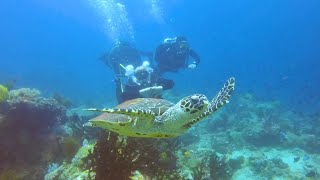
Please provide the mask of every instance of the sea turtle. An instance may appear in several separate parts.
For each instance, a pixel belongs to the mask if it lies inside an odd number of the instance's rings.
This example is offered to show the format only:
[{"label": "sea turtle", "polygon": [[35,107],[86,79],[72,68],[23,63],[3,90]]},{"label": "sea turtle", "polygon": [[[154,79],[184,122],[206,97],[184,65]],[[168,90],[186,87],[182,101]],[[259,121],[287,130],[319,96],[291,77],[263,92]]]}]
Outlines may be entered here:
[{"label": "sea turtle", "polygon": [[103,112],[103,114],[90,120],[84,126],[100,127],[118,133],[118,134],[133,137],[164,138],[175,137],[184,133],[196,123],[210,115],[227,103],[234,90],[235,80],[232,76],[223,86],[223,87],[213,99],[210,103],[206,96],[201,94],[195,94],[185,97],[175,104],[163,99],[149,98],[140,98],[127,101],[111,109],[97,109],[93,108],[85,110]]}]

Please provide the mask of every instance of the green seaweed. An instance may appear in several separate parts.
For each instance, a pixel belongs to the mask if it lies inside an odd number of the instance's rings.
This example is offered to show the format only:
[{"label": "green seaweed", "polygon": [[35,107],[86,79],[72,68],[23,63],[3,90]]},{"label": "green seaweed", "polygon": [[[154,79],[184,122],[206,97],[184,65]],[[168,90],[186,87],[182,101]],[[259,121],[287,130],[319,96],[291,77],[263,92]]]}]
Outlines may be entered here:
[{"label": "green seaweed", "polygon": [[7,87],[4,86],[0,84],[0,103],[1,103],[7,100],[9,92],[8,91]]}]

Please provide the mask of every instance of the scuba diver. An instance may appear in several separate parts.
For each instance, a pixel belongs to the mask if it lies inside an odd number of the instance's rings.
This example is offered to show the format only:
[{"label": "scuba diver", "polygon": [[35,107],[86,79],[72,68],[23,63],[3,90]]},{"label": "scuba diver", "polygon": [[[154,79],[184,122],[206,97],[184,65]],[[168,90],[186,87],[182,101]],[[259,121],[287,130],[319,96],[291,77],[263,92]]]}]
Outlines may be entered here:
[{"label": "scuba diver", "polygon": [[121,41],[116,44],[109,52],[105,54],[101,57],[100,58],[107,66],[113,70],[117,77],[118,76],[123,76],[125,72],[124,67],[130,64],[134,66],[137,66],[141,64],[141,53],[133,46],[129,43],[124,41]]},{"label": "scuba diver", "polygon": [[118,103],[121,103],[128,100],[140,97],[148,97],[161,98],[162,92],[164,90],[172,88],[174,85],[173,81],[161,78],[162,77],[156,75],[150,65],[149,61],[142,62],[142,58],[147,59],[152,59],[152,53],[144,52],[139,51],[133,46],[129,43],[125,42],[119,42],[112,48],[110,52],[105,54],[100,58],[107,66],[113,70],[115,74],[116,92]]},{"label": "scuba diver", "polygon": [[[186,38],[182,36],[181,36],[171,39],[169,38],[165,39],[163,43],[157,47],[154,57],[154,58],[158,65],[157,66],[157,72],[160,75],[166,72],[177,72],[179,69],[184,68],[188,68],[192,69],[196,67],[200,62],[200,58],[198,54],[193,50],[190,47],[188,43]],[[190,56],[195,60],[191,63],[189,63],[189,56]]]},{"label": "scuba diver", "polygon": [[114,81],[116,85],[116,96],[118,100],[118,102],[122,102],[122,94],[124,91],[124,86],[123,79],[128,77],[124,74],[126,73],[126,68],[128,65],[135,66],[139,66],[142,62],[142,56],[150,56],[146,53],[141,52],[128,42],[124,41],[119,41],[121,42],[116,43],[114,47],[108,52],[101,56],[100,59],[101,60],[110,68],[114,71],[115,75]]},{"label": "scuba diver", "polygon": [[154,73],[154,69],[150,67],[150,63],[148,61],[144,61],[141,66],[134,68],[134,66],[130,65],[127,66],[125,75],[128,77],[128,81],[125,85],[124,89],[121,93],[120,97],[118,98],[118,102],[121,103],[128,100],[138,98],[144,97],[145,98],[162,98],[162,94],[164,90],[170,89],[174,87],[174,82],[171,80],[165,79],[158,76]]}]

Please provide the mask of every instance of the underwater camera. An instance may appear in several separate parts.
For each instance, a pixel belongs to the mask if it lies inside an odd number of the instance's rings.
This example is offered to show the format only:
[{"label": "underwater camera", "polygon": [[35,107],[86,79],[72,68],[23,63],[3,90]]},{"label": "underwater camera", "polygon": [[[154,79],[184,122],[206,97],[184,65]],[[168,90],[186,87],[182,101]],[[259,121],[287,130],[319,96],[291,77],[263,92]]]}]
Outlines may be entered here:
[{"label": "underwater camera", "polygon": [[137,80],[141,81],[145,81],[149,79],[150,73],[147,69],[143,68],[139,68],[139,66],[135,71],[135,76],[137,79]]}]

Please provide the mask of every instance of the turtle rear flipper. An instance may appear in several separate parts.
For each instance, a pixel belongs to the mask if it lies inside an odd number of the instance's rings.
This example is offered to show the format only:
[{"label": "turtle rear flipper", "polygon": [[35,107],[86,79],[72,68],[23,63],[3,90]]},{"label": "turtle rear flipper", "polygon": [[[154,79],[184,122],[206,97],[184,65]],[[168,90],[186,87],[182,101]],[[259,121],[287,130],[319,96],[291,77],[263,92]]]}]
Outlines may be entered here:
[{"label": "turtle rear flipper", "polygon": [[198,117],[192,120],[183,126],[185,128],[189,128],[196,123],[210,115],[216,111],[224,105],[229,102],[229,99],[234,91],[235,82],[235,78],[234,77],[230,77],[224,85],[223,87],[212,100],[208,107],[206,111]]},{"label": "turtle rear flipper", "polygon": [[90,109],[86,109],[84,110],[93,111],[102,112],[106,113],[115,114],[119,114],[126,115],[132,117],[141,117],[146,118],[152,120],[156,119],[155,118],[155,114],[150,110],[131,109],[121,109],[117,108],[101,109],[96,109],[92,108]]}]

